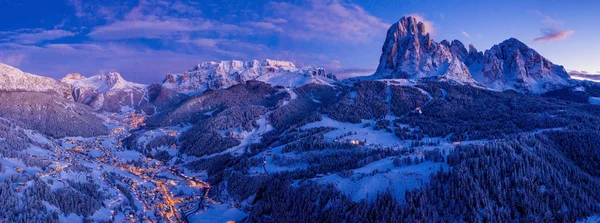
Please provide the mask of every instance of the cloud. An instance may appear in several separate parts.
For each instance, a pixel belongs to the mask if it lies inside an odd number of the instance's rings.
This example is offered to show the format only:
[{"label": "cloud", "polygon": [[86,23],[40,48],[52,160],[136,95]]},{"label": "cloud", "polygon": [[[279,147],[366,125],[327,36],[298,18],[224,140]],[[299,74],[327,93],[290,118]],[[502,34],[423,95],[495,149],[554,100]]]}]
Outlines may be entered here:
[{"label": "cloud", "polygon": [[268,17],[263,20],[266,22],[277,24],[284,24],[289,22],[285,19],[281,18],[274,18]]},{"label": "cloud", "polygon": [[90,37],[96,39],[112,40],[121,39],[144,38],[152,39],[167,36],[181,32],[192,31],[195,26],[203,26],[200,24],[189,24],[187,21],[179,19],[175,19],[171,20],[146,20],[124,21],[120,21],[104,26],[94,28],[88,35]]},{"label": "cloud", "polygon": [[345,68],[339,67],[337,68],[329,68],[328,71],[333,73],[339,79],[343,79],[361,76],[365,76],[373,74],[376,70],[372,68]]},{"label": "cloud", "polygon": [[293,4],[285,2],[272,2],[267,5],[267,11],[272,14],[271,18],[280,20],[281,21],[285,20],[288,24],[284,26],[280,26],[284,34],[296,39],[309,40],[317,39],[322,40],[337,41],[341,40],[355,42],[361,42],[370,40],[381,37],[390,25],[382,21],[377,17],[370,14],[361,7],[357,5],[336,0],[311,0],[297,4]]},{"label": "cloud", "polygon": [[430,34],[431,35],[435,35],[436,31],[436,29],[432,21],[426,19],[425,17],[418,13],[413,13],[408,15],[411,16],[417,19],[418,21],[423,23],[425,27],[426,32]]},{"label": "cloud", "polygon": [[199,38],[193,39],[185,38],[177,41],[179,43],[192,44],[196,46],[202,47],[206,47],[210,48],[217,47],[217,45],[220,41],[219,39]]},{"label": "cloud", "polygon": [[283,29],[277,25],[273,23],[269,22],[249,22],[249,25],[253,26],[253,27],[262,29],[266,30],[270,30],[279,32],[283,32]]},{"label": "cloud", "polygon": [[564,22],[560,20],[557,20],[549,16],[545,15],[540,12],[536,10],[535,12],[540,18],[541,16],[541,21],[545,24],[551,26],[559,26],[564,24]]},{"label": "cloud", "polygon": [[80,20],[85,20],[86,22],[98,20],[104,20],[111,21],[118,17],[121,14],[129,10],[133,1],[100,1],[78,0],[68,0],[68,3],[72,6],[74,11],[74,15]]},{"label": "cloud", "polygon": [[121,72],[124,78],[137,82],[146,83],[161,82],[167,73],[175,73],[182,72],[201,61],[220,59],[209,54],[190,54],[166,50],[156,50],[143,46],[112,43],[90,43],[88,44],[48,44],[41,46],[31,46],[12,44],[0,44],[0,61],[16,66],[22,70],[31,73],[59,79],[68,73],[76,72],[88,76],[95,75],[108,70]]},{"label": "cloud", "polygon": [[85,11],[84,6],[83,0],[70,0],[68,1],[74,8],[75,12],[75,16],[78,17],[83,17],[88,15],[89,14]]},{"label": "cloud", "polygon": [[469,35],[466,31],[462,31],[461,33],[464,37],[469,38],[471,37],[470,34]]},{"label": "cloud", "polygon": [[596,81],[596,82],[600,81],[600,71],[596,72],[596,74],[590,74],[589,72],[585,71],[570,71],[568,72],[570,76],[570,77],[575,79],[582,80]]},{"label": "cloud", "polygon": [[[265,59],[290,60],[299,66],[306,65],[323,66],[341,77],[371,74],[374,69],[342,69],[345,61],[338,55],[324,55],[321,49],[297,49],[313,42],[338,44],[379,43],[389,25],[357,5],[345,0],[314,0],[287,2],[272,2],[258,9],[235,6],[229,15],[221,15],[216,7],[226,7],[221,4],[196,4],[190,1],[141,0],[133,2],[95,1],[69,0],[77,17],[64,21],[53,29],[43,29],[0,32],[0,61],[12,64],[32,73],[59,78],[67,73],[78,72],[87,76],[108,70],[121,71],[125,78],[144,83],[161,81],[166,73],[176,73],[184,71],[194,64],[204,61]],[[281,43],[265,44],[264,40],[279,36]],[[68,30],[68,26],[78,24],[92,25],[91,27]],[[61,38],[79,35],[89,38],[73,38],[57,41]],[[297,46],[288,46],[287,41],[298,42]]]},{"label": "cloud", "polygon": [[45,41],[60,39],[66,37],[74,36],[77,34],[70,31],[59,29],[45,30],[47,29],[20,29],[20,30],[4,32],[0,32],[0,41],[5,42],[10,42],[26,44],[32,44],[39,43]]},{"label": "cloud", "polygon": [[564,30],[547,29],[543,29],[542,32],[542,36],[538,37],[533,40],[534,43],[542,42],[557,41],[562,40],[573,34],[575,32],[572,30]]},{"label": "cloud", "polygon": [[223,39],[199,38],[192,38],[186,37],[176,41],[177,43],[189,45],[193,46],[211,53],[212,54],[216,54],[220,56],[224,56],[231,59],[256,59],[254,58],[250,58],[250,56],[254,56],[265,55],[262,53],[270,52],[268,47],[263,44],[250,43],[237,40]]},{"label": "cloud", "polygon": [[9,54],[11,53],[0,52],[0,63],[9,64],[7,65],[16,66],[20,66],[22,61],[26,58],[26,55],[21,53]]},{"label": "cloud", "polygon": [[222,23],[218,21],[201,17],[202,12],[191,2],[186,4],[179,2],[174,2],[158,0],[142,0],[138,5],[132,8],[119,18],[100,26],[94,27],[88,36],[95,39],[102,40],[143,39],[177,40],[182,36],[188,36],[192,33],[201,33],[210,34],[215,33],[221,35],[252,34],[251,29],[231,24]]}]

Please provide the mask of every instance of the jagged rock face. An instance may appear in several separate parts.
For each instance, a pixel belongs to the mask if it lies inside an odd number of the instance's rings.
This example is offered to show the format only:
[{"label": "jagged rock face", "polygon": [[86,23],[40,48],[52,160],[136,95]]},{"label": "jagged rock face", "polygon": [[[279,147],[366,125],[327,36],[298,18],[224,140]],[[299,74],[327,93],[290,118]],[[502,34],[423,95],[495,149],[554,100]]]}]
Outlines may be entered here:
[{"label": "jagged rock face", "polygon": [[569,84],[569,76],[564,67],[555,65],[535,51],[517,39],[511,38],[497,45],[494,45],[491,49],[486,51],[483,57],[484,59],[481,74],[477,78],[479,82],[493,89],[502,90],[511,89],[527,93],[540,93],[564,87]]},{"label": "jagged rock face", "polygon": [[98,75],[87,78],[79,74],[69,74],[60,81],[63,83],[68,84],[71,88],[74,101],[88,105],[97,111],[102,111],[117,112],[126,109],[126,110],[135,109],[147,99],[145,96],[147,86],[130,82],[123,79],[119,73],[112,72],[107,74]]},{"label": "jagged rock face", "polygon": [[24,72],[18,69],[8,65],[0,63],[0,90],[9,91],[21,91],[44,92],[55,92],[60,95],[70,100],[71,96],[69,86],[58,81],[54,79],[35,75]]},{"label": "jagged rock face", "polygon": [[432,40],[423,23],[418,21],[413,17],[404,17],[398,22],[392,25],[388,31],[386,39],[382,48],[382,54],[380,58],[380,62],[375,75],[384,78],[403,78],[412,79],[430,77],[444,77],[463,82],[471,82],[472,80],[468,68],[453,51],[459,54],[468,54],[463,45],[459,41],[438,43]]},{"label": "jagged rock face", "polygon": [[399,22],[394,24],[388,31],[377,71],[372,77],[379,78],[394,78],[415,79],[431,77],[443,77],[464,83],[483,85],[489,88],[497,90],[505,90],[510,89],[525,93],[542,93],[564,87],[569,84],[569,77],[565,69],[561,66],[555,65],[532,49],[516,39],[512,38],[492,47],[484,53],[478,51],[470,44],[468,50],[458,39],[451,42],[444,40],[438,44],[431,39],[425,28],[424,24],[411,17],[403,17]]},{"label": "jagged rock face", "polygon": [[187,72],[180,74],[168,74],[163,82],[163,86],[179,92],[191,93],[202,92],[211,89],[222,89],[251,80],[259,80],[265,82],[271,81],[271,77],[275,78],[272,82],[277,82],[288,83],[278,78],[282,75],[301,75],[297,77],[309,77],[302,80],[294,80],[302,84],[306,81],[310,81],[311,77],[334,80],[336,76],[326,73],[325,69],[313,67],[297,68],[292,62],[271,60],[267,60],[260,61],[256,60],[248,61],[236,61],[238,60],[215,62],[206,62],[199,64]]},{"label": "jagged rock face", "polygon": [[483,54],[482,52],[478,52],[476,48],[471,44],[469,47],[468,52],[467,50],[463,43],[458,40],[453,40],[451,43],[446,40],[443,40],[440,44],[444,45],[449,48],[450,52],[456,57],[460,59],[465,65],[470,66],[474,64],[480,63],[483,59]]}]

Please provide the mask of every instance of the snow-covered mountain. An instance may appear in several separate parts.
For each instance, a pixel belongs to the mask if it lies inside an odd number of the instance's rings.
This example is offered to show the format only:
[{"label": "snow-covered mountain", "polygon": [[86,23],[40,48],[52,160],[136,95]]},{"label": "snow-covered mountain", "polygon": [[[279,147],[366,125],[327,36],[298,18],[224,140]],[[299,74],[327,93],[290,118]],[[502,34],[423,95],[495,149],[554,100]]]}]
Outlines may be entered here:
[{"label": "snow-covered mountain", "polygon": [[474,46],[470,45],[468,49],[458,40],[451,41],[444,40],[439,43],[432,40],[423,23],[408,15],[392,25],[388,31],[386,39],[383,45],[379,65],[375,74],[365,79],[393,78],[414,79],[433,77],[442,77],[464,83],[482,85],[495,90],[514,90],[525,93],[542,93],[564,87],[569,86],[569,76],[563,67],[552,63],[537,52],[515,38],[511,38],[483,52],[479,52]]},{"label": "snow-covered mountain", "polygon": [[163,86],[179,92],[192,93],[202,92],[211,89],[222,89],[251,80],[256,80],[275,85],[294,87],[310,83],[331,83],[337,80],[335,76],[326,72],[325,68],[311,67],[298,68],[292,62],[286,61],[279,61],[266,59],[262,61],[255,60],[249,61],[236,61],[238,60],[215,62],[204,62],[196,66],[190,70],[181,74],[168,74],[163,82]]},{"label": "snow-covered mountain", "polygon": [[89,105],[95,110],[114,111],[119,111],[123,109],[129,109],[136,108],[145,99],[146,85],[135,83],[124,80],[119,73],[111,72],[112,73],[98,75],[87,78],[79,74],[67,74],[60,82],[67,84],[71,87],[72,96],[75,101]]},{"label": "snow-covered mountain", "polygon": [[[569,85],[569,76],[564,67],[554,64],[520,41],[514,38],[511,38],[493,46],[490,50],[486,50],[483,56],[483,63],[480,70],[474,69],[470,72],[477,81],[492,89],[502,90],[511,89],[527,93],[541,93],[565,87]],[[478,66],[471,66],[471,68],[478,68]]]},{"label": "snow-covered mountain", "polygon": [[[424,24],[414,17],[408,16],[393,24],[387,31],[387,36],[382,48],[382,52],[379,65],[373,77],[380,78],[398,78],[411,79],[431,77],[444,77],[462,82],[473,82],[468,68],[450,48],[450,44],[441,44],[432,40]],[[460,45],[463,49],[462,43]]]},{"label": "snow-covered mountain", "polygon": [[69,86],[51,78],[45,77],[40,76],[24,72],[14,67],[4,64],[0,63],[0,90],[11,91],[22,91],[45,92],[55,92],[67,98],[71,97],[70,93]]}]

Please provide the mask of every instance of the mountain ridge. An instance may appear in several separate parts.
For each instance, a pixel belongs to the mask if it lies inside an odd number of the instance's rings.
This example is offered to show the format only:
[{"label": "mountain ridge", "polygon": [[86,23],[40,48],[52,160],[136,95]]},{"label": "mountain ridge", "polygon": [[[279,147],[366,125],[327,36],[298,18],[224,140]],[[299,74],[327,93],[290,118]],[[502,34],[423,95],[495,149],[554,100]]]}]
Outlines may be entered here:
[{"label": "mountain ridge", "polygon": [[374,74],[366,79],[391,78],[417,79],[421,78],[442,77],[464,83],[473,84],[480,84],[494,90],[514,90],[524,93],[538,94],[568,86],[570,78],[563,66],[554,64],[534,50],[515,38],[510,38],[483,52],[478,51],[473,45],[469,45],[469,50],[458,40],[449,41],[445,39],[438,43],[431,39],[423,23],[411,16],[401,18],[388,29],[387,36],[382,48],[382,52],[377,70]]},{"label": "mountain ridge", "polygon": [[290,87],[303,85],[309,83],[332,83],[337,79],[334,74],[329,73],[323,68],[310,66],[299,68],[293,63],[288,61],[281,61],[266,59],[261,61],[257,60],[245,61],[236,60],[215,62],[204,62],[181,74],[167,74],[163,82],[163,86],[180,92],[191,93],[203,92],[209,90],[222,89],[251,80],[259,80],[270,84]]}]

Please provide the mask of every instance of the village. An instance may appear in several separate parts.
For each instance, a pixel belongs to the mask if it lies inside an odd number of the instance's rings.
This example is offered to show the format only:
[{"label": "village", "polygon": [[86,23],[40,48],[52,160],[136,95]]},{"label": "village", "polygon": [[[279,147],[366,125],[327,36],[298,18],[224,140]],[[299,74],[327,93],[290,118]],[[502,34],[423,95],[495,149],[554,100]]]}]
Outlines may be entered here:
[{"label": "village", "polygon": [[[116,221],[116,218],[123,217],[125,222],[188,222],[187,217],[192,214],[205,209],[209,203],[219,203],[207,197],[211,186],[194,176],[187,176],[179,167],[167,165],[163,162],[145,156],[138,152],[125,150],[121,144],[121,140],[129,135],[130,130],[139,128],[144,123],[144,117],[133,113],[125,114],[105,114],[104,118],[108,125],[113,127],[110,135],[94,138],[68,138],[51,140],[48,146],[54,150],[50,155],[40,155],[39,158],[52,164],[43,171],[34,173],[18,167],[14,171],[24,175],[34,174],[42,179],[55,181],[67,185],[69,180],[75,180],[99,184],[105,192],[114,191],[116,196],[109,198],[113,202],[104,202],[106,208],[113,208],[123,203],[125,198],[129,199],[130,206],[126,207],[122,213],[112,210],[110,219],[105,220]],[[79,172],[75,178],[70,167],[75,166],[84,166],[95,170],[83,176]],[[22,193],[24,188],[28,186],[29,182],[19,182],[14,185],[15,192]],[[164,130],[163,134],[174,135],[180,134],[176,131]],[[170,145],[168,149],[173,149],[174,145]]]}]

